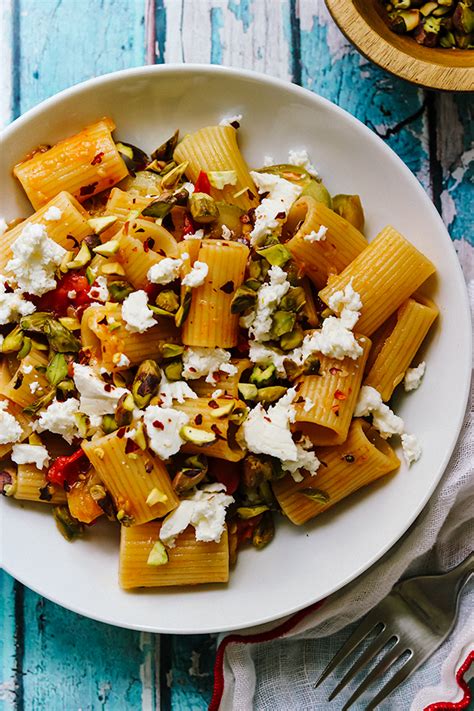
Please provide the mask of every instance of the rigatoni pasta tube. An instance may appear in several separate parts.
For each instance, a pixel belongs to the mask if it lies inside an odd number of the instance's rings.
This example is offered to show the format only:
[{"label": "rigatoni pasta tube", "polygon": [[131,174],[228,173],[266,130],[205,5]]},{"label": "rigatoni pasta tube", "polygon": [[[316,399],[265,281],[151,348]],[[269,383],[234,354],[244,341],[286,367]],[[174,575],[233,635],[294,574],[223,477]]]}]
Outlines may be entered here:
[{"label": "rigatoni pasta tube", "polygon": [[[298,228],[296,232],[286,244],[294,259],[306,275],[310,278],[317,288],[321,289],[326,285],[329,275],[339,273],[367,247],[367,241],[360,231],[347,221],[322,203],[317,202],[313,197],[303,196],[295,202],[290,211],[283,233],[284,238],[290,235]],[[318,232],[322,226],[328,229],[320,241],[310,241],[305,238],[313,232]]]},{"label": "rigatoni pasta tube", "polygon": [[[168,473],[162,461],[156,457],[152,457],[148,452],[139,450],[127,452],[131,441],[124,436],[120,437],[120,431],[91,441],[82,441],[82,448],[100,478],[112,497],[118,512],[123,512],[121,520],[129,525],[141,524],[166,514],[178,506],[178,499],[172,487]],[[162,500],[148,505],[147,499],[155,488]]]},{"label": "rigatoni pasta tube", "polygon": [[48,366],[48,359],[44,352],[33,348],[27,356],[23,358],[20,365],[7,384],[0,386],[0,394],[7,397],[22,407],[27,407],[40,398],[50,387],[49,383],[44,373],[44,369]]},{"label": "rigatoni pasta tube", "polygon": [[149,269],[165,257],[178,257],[178,246],[173,236],[163,227],[147,220],[136,219],[125,222],[124,226],[113,238],[119,242],[119,247],[116,258],[122,265],[128,279],[137,290],[145,288],[149,283],[147,276]]},{"label": "rigatoni pasta tube", "polygon": [[217,382],[213,383],[206,382],[205,377],[192,381],[192,389],[201,397],[206,397],[210,398],[213,392],[217,390],[222,390],[222,394],[230,395],[235,398],[239,398],[238,386],[243,373],[253,367],[253,363],[247,358],[238,359],[234,358],[229,362],[237,368],[237,372],[232,374],[227,374],[219,372],[214,374]]},{"label": "rigatoni pasta tube", "polygon": [[39,470],[32,464],[18,465],[14,493],[14,499],[40,502],[52,504],[61,504],[66,503],[66,492],[61,488],[54,485],[47,480],[46,475],[46,470]]},{"label": "rigatoni pasta tube", "polygon": [[122,588],[129,589],[140,587],[160,587],[182,585],[194,585],[206,583],[226,583],[229,577],[229,551],[227,530],[225,528],[219,543],[196,541],[193,527],[189,527],[177,537],[174,547],[167,549],[168,562],[160,566],[148,565],[147,560],[154,545],[159,539],[161,522],[153,522],[129,528],[122,527],[121,533],[119,582]]},{"label": "rigatoni pasta tube", "polygon": [[[311,519],[362,487],[397,469],[400,463],[396,454],[387,441],[382,439],[376,430],[362,419],[354,419],[351,425],[346,442],[336,447],[328,447],[315,450],[321,465],[315,476],[306,474],[301,482],[296,483],[290,475],[272,483],[274,493],[283,512],[293,524],[300,525]],[[316,501],[305,495],[304,491],[310,493],[310,489],[319,490],[322,500]]]},{"label": "rigatoni pasta tube", "polygon": [[190,161],[185,174],[191,181],[196,182],[200,172],[210,173],[216,171],[236,171],[236,184],[226,185],[221,191],[211,187],[211,195],[217,200],[222,200],[240,207],[245,211],[258,204],[257,190],[251,177],[246,163],[242,156],[237,143],[237,131],[231,126],[219,126],[205,127],[192,134],[187,135],[178,145],[174,153],[174,160],[178,163]]},{"label": "rigatoni pasta tube", "polygon": [[116,370],[121,368],[114,362],[114,355],[123,354],[129,359],[131,366],[136,365],[149,358],[156,359],[161,358],[161,347],[164,343],[177,342],[179,338],[179,331],[176,327],[173,319],[160,316],[157,325],[142,333],[132,333],[126,329],[125,323],[121,316],[121,304],[109,304],[105,306],[90,307],[84,312],[81,323],[81,340],[83,348],[91,357],[91,364],[96,365],[101,363],[109,370]]},{"label": "rigatoni pasta tube", "polygon": [[106,203],[105,215],[114,216],[118,217],[118,222],[123,225],[129,218],[131,213],[141,213],[155,197],[145,197],[137,195],[133,195],[118,188],[113,188]]},{"label": "rigatoni pasta tube", "polygon": [[202,285],[192,289],[192,299],[188,316],[183,326],[182,339],[184,344],[194,346],[231,348],[238,344],[238,314],[231,314],[231,304],[235,291],[243,282],[249,251],[248,247],[240,243],[223,240],[202,240],[198,255],[198,261],[208,264],[208,273]]},{"label": "rigatoni pasta tube", "polygon": [[348,432],[360,389],[366,360],[371,344],[369,339],[362,336],[357,339],[364,352],[356,361],[350,358],[339,360],[321,355],[318,375],[304,375],[296,386],[297,392],[295,407],[296,414],[294,426],[294,431],[301,431],[309,437],[314,445],[338,445],[345,441]]},{"label": "rigatoni pasta tube", "polygon": [[[89,215],[75,198],[67,192],[62,191],[34,214],[13,228],[0,235],[0,271],[3,271],[7,263],[12,257],[11,246],[20,235],[27,224],[42,224],[46,229],[48,237],[67,250],[73,249],[76,244],[92,233],[92,229],[88,222]],[[45,215],[52,206],[61,212],[60,220],[46,220]]]},{"label": "rigatoni pasta tube", "polygon": [[[202,454],[230,461],[239,461],[245,456],[245,452],[239,445],[235,437],[238,427],[228,418],[232,413],[220,416],[221,408],[227,408],[233,401],[229,398],[220,397],[215,399],[202,397],[194,399],[187,399],[181,404],[175,404],[174,408],[186,413],[189,418],[189,426],[196,430],[215,435],[215,441],[210,444],[199,444],[188,441],[182,446],[181,451],[191,454]],[[245,410],[244,402],[234,400],[234,410]]]},{"label": "rigatoni pasta tube", "polygon": [[414,293],[427,278],[435,272],[435,268],[431,261],[420,252],[392,227],[388,225],[379,234],[356,259],[347,266],[341,274],[330,279],[328,285],[318,293],[323,302],[328,304],[330,298],[336,291],[343,290],[351,281],[354,290],[359,293],[362,303],[361,315],[356,329],[369,337],[410,295]]},{"label": "rigatoni pasta tube", "polygon": [[100,192],[113,186],[128,175],[128,170],[110,134],[116,126],[110,118],[105,118],[100,121],[86,127],[78,133],[59,142],[44,153],[36,153],[32,158],[16,165],[13,171],[21,183],[33,207],[37,209],[64,190],[72,194],[81,202]]},{"label": "rigatoni pasta tube", "polygon": [[383,401],[388,401],[397,385],[401,382],[409,366],[438,314],[438,310],[435,304],[428,299],[418,297],[408,299],[398,310],[396,316],[396,322],[391,332],[386,338],[376,359],[364,380],[364,385],[371,386],[380,392]]}]

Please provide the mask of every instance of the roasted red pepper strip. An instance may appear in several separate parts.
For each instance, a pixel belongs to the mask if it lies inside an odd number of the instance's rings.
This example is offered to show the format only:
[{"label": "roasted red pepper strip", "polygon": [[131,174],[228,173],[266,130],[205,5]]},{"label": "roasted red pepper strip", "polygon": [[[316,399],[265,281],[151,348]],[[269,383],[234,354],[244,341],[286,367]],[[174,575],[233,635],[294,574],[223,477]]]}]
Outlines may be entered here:
[{"label": "roasted red pepper strip", "polygon": [[241,470],[240,463],[236,462],[229,462],[212,458],[209,458],[209,475],[218,482],[224,484],[226,488],[226,493],[232,495],[236,490],[240,482],[240,478]]},{"label": "roasted red pepper strip", "polygon": [[239,548],[244,544],[252,541],[253,536],[255,529],[262,518],[263,514],[259,514],[249,519],[236,519],[237,529],[238,546]]},{"label": "roasted red pepper strip", "polygon": [[[90,285],[87,279],[83,274],[77,273],[69,273],[62,278],[55,289],[42,296],[37,302],[37,309],[40,311],[52,312],[58,317],[66,315],[68,307],[72,306],[78,309],[89,306],[92,300],[89,294]],[[67,295],[74,291],[76,295],[71,298]]]},{"label": "roasted red pepper strip", "polygon": [[89,461],[82,449],[78,449],[74,454],[67,456],[61,456],[56,458],[48,469],[47,476],[48,481],[59,486],[64,487],[65,483],[70,487],[78,480],[79,475],[87,472],[90,467]]},{"label": "roasted red pepper strip", "polygon": [[185,214],[183,220],[183,229],[182,234],[183,238],[186,235],[195,233],[196,229],[192,219],[189,215]]},{"label": "roasted red pepper strip", "polygon": [[195,184],[195,193],[201,192],[210,195],[211,191],[211,185],[207,173],[203,171],[200,171],[198,178]]}]

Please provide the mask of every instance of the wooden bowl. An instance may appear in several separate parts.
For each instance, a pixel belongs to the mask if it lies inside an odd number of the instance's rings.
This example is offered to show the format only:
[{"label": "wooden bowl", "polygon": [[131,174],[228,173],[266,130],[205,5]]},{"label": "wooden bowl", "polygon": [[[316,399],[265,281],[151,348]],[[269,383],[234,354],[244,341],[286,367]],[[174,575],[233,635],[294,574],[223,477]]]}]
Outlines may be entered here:
[{"label": "wooden bowl", "polygon": [[363,55],[384,69],[400,77],[418,85],[429,88],[452,91],[474,91],[474,50],[431,48],[420,45],[410,36],[398,35],[392,32],[387,25],[382,14],[382,8],[376,0],[326,0],[327,6],[333,18],[341,30]]}]

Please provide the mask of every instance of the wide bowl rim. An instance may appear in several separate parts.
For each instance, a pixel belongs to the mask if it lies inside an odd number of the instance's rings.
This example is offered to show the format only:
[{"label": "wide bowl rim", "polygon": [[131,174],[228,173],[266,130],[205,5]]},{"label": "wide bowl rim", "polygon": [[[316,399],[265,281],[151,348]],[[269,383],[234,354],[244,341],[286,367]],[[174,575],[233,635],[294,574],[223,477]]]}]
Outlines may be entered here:
[{"label": "wide bowl rim", "polygon": [[[396,47],[375,31],[357,9],[351,0],[344,6],[344,10],[350,14],[350,21],[346,23],[340,10],[340,0],[324,0],[332,18],[340,30],[351,43],[364,57],[391,74],[422,88],[451,92],[459,91],[469,93],[474,92],[474,65],[464,67],[437,63],[413,56],[411,53]],[[368,41],[363,47],[357,33],[362,30]],[[400,62],[396,71],[393,67],[394,58],[404,59],[404,63]],[[474,50],[457,50],[461,52],[471,52],[474,56]],[[436,49],[441,52],[448,52],[452,50]]]},{"label": "wide bowl rim", "polygon": [[[175,74],[179,76],[199,74],[221,75],[270,85],[277,89],[289,91],[313,102],[315,106],[323,106],[343,116],[355,125],[375,144],[382,145],[391,158],[396,161],[415,191],[419,193],[427,208],[440,226],[446,248],[451,250],[463,297],[461,317],[467,325],[468,333],[471,327],[469,301],[463,274],[452,241],[442,220],[430,198],[409,168],[386,143],[358,119],[348,112],[320,95],[287,81],[250,70],[237,69],[229,67],[203,64],[169,64],[165,65],[150,65],[111,72],[85,81],[63,90],[30,109],[4,129],[0,135],[2,141],[12,137],[17,129],[64,100],[93,88],[98,89],[105,83],[132,79],[148,74]],[[228,627],[214,624],[202,626],[182,628],[163,625],[148,625],[114,620],[114,613],[95,615],[83,606],[66,604],[49,592],[45,593],[38,584],[33,587],[2,564],[0,551],[0,566],[14,578],[45,598],[73,612],[94,620],[123,628],[146,632],[176,634],[202,634],[254,629],[272,622],[283,619],[331,595],[344,587],[370,568],[400,540],[426,505],[440,481],[453,452],[464,418],[469,395],[472,345],[467,337],[468,346],[462,366],[466,373],[458,417],[437,475],[432,481],[420,503],[403,526],[398,535],[380,547],[378,551],[343,580],[328,590],[324,596],[311,596],[310,591],[308,597],[278,614],[261,615],[245,624],[234,624]]]}]

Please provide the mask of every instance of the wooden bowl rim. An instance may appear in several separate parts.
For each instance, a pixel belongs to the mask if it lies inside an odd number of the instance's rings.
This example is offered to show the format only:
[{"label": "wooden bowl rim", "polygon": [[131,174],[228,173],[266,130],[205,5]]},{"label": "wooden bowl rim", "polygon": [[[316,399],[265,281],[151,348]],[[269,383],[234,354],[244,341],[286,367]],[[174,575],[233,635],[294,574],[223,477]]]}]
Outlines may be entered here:
[{"label": "wooden bowl rim", "polygon": [[[354,5],[352,0],[325,0],[328,9],[332,17],[345,36],[358,50],[365,57],[393,75],[425,88],[449,91],[457,91],[474,92],[474,50],[459,50],[471,53],[473,58],[473,66],[446,66],[418,58],[407,52],[395,47],[383,37],[376,32]],[[367,48],[363,44],[362,40],[367,40]],[[440,49],[439,51],[447,52],[451,50]]]}]

